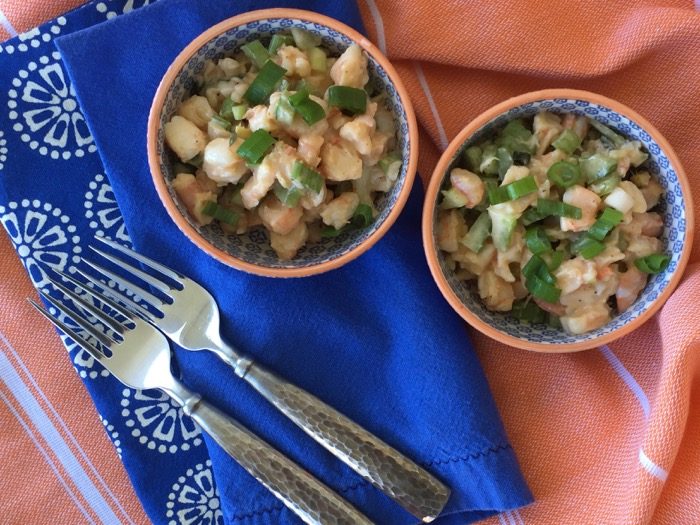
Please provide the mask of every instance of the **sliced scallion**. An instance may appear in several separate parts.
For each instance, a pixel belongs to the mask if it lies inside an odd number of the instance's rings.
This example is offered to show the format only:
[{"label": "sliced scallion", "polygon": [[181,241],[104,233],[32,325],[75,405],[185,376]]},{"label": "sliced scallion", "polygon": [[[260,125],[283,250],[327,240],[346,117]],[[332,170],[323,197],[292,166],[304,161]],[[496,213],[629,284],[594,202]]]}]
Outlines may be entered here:
[{"label": "sliced scallion", "polygon": [[580,171],[587,180],[589,184],[608,176],[617,168],[617,160],[603,153],[596,153],[588,157],[582,158],[580,162]]},{"label": "sliced scallion", "polygon": [[290,45],[294,44],[294,38],[290,35],[278,34],[272,35],[272,38],[268,47],[268,51],[270,55],[275,55],[279,48],[286,45]]},{"label": "sliced scallion", "polygon": [[299,91],[289,96],[289,101],[291,105],[295,110],[304,120],[307,124],[312,125],[325,117],[325,112],[322,106],[313,100],[309,98],[309,93],[306,91]]},{"label": "sliced scallion", "polygon": [[232,107],[232,114],[234,119],[237,120],[242,120],[245,116],[246,113],[248,109],[248,106],[244,104],[240,104],[242,105],[236,105]]},{"label": "sliced scallion", "polygon": [[547,176],[550,181],[561,188],[566,189],[579,183],[581,178],[581,173],[578,166],[569,162],[564,161],[560,161],[553,164],[547,171]]},{"label": "sliced scallion", "polygon": [[217,125],[222,128],[228,131],[230,130],[232,126],[232,122],[218,115],[213,115],[211,120]]},{"label": "sliced scallion", "polygon": [[224,119],[228,120],[229,122],[234,120],[236,118],[233,114],[233,108],[234,104],[233,100],[229,97],[224,99],[224,100],[219,111],[219,116]]},{"label": "sliced scallion", "polygon": [[338,236],[345,231],[344,228],[338,229],[331,226],[323,226],[320,234],[322,238],[333,238]]},{"label": "sliced scallion", "polygon": [[365,90],[346,86],[334,85],[329,87],[327,92],[328,96],[328,103],[330,106],[339,107],[340,109],[353,115],[357,114],[361,114],[366,111],[367,99],[367,94]]},{"label": "sliced scallion", "polygon": [[526,280],[525,285],[528,290],[535,297],[549,303],[557,303],[561,295],[561,290],[554,285],[546,282],[538,276],[534,275]]},{"label": "sliced scallion", "polygon": [[572,243],[572,250],[585,259],[592,259],[601,253],[605,250],[605,245],[601,242],[587,235],[582,235]]},{"label": "sliced scallion", "polygon": [[373,219],[373,214],[372,207],[365,203],[360,203],[353,213],[352,222],[353,225],[359,228],[364,228],[368,226],[372,223]]},{"label": "sliced scallion", "polygon": [[652,274],[663,272],[668,266],[670,262],[670,257],[667,255],[659,253],[655,253],[644,257],[638,258],[634,261],[635,266],[641,271],[645,273]]},{"label": "sliced scallion", "polygon": [[305,188],[309,189],[318,194],[321,190],[323,185],[323,178],[320,173],[319,173],[300,161],[295,161],[292,168],[291,177],[293,181],[297,182]]},{"label": "sliced scallion", "polygon": [[611,140],[614,145],[619,148],[625,143],[625,139],[610,128],[609,127],[594,119],[588,119],[591,126],[600,132],[604,136]]},{"label": "sliced scallion", "polygon": [[213,201],[207,201],[202,208],[202,213],[232,226],[235,226],[240,218],[238,214],[221,206]]},{"label": "sliced scallion", "polygon": [[523,300],[517,301],[513,303],[512,314],[515,318],[521,321],[536,324],[544,323],[546,319],[546,313],[532,301],[524,299]]},{"label": "sliced scallion", "polygon": [[262,68],[265,63],[269,60],[270,56],[268,51],[259,40],[255,40],[242,46],[241,49],[246,56],[259,68]]},{"label": "sliced scallion", "polygon": [[286,73],[286,69],[276,64],[272,61],[268,60],[262,67],[253,81],[243,96],[253,105],[265,104],[274,90],[277,83]]},{"label": "sliced scallion", "polygon": [[262,159],[269,149],[276,141],[268,132],[262,129],[259,129],[251,134],[237,149],[237,154],[251,164],[257,164]]},{"label": "sliced scallion", "polygon": [[623,213],[613,208],[607,207],[601,214],[589,230],[588,235],[596,240],[601,241],[621,222],[624,216]]},{"label": "sliced scallion", "polygon": [[544,231],[539,227],[532,227],[527,229],[525,237],[526,245],[531,252],[536,255],[540,255],[552,251],[551,242]]},{"label": "sliced scallion", "polygon": [[320,45],[322,40],[320,35],[315,34],[303,29],[295,27],[291,27],[291,31],[294,42],[299,49],[306,50]]},{"label": "sliced scallion", "polygon": [[498,175],[502,180],[508,170],[513,164],[513,160],[511,154],[506,147],[500,147],[497,149],[498,167]]},{"label": "sliced scallion", "polygon": [[296,207],[302,195],[302,191],[300,191],[298,187],[293,186],[288,189],[285,188],[279,184],[276,184],[273,189],[274,194],[283,205],[289,208]]},{"label": "sliced scallion", "polygon": [[540,213],[548,216],[551,215],[576,219],[581,219],[582,215],[582,211],[580,208],[558,201],[539,198],[537,202],[537,209]]}]

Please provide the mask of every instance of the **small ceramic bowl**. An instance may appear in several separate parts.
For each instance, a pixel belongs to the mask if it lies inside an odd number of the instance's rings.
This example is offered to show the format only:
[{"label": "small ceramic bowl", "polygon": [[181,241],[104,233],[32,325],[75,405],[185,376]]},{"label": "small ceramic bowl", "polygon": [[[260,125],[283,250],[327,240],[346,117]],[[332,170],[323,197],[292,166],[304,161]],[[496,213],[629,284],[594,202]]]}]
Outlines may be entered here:
[{"label": "small ceramic bowl", "polygon": [[[356,31],[334,19],[312,12],[290,9],[270,9],[249,12],[226,20],[207,30],[188,45],[178,56],[163,77],[152,104],[148,124],[148,155],[150,168],[157,191],[168,213],[176,224],[198,247],[223,263],[246,272],[273,277],[295,277],[312,275],[336,268],[358,257],[380,239],[393,224],[408,198],[415,176],[418,147],[418,135],[414,112],[406,90],[392,65],[370,41]],[[367,53],[370,85],[375,91],[387,93],[386,107],[395,117],[398,144],[404,163],[393,189],[381,196],[375,204],[379,213],[373,224],[365,229],[351,232],[304,247],[292,261],[281,261],[270,247],[266,232],[261,228],[242,235],[225,235],[218,225],[199,226],[191,219],[172,188],[174,156],[164,144],[164,125],[175,113],[179,105],[196,87],[195,76],[201,73],[207,60],[221,58],[237,51],[243,44],[258,39],[265,39],[280,31],[287,31],[294,26],[322,36],[322,45],[338,56],[354,42]]]},{"label": "small ceramic bowl", "polygon": [[[432,176],[426,197],[422,221],[424,247],[431,271],[442,293],[455,310],[471,325],[490,337],[512,346],[540,352],[571,352],[600,346],[631,332],[652,316],[664,303],[680,280],[691,251],[693,232],[693,208],[688,180],[674,151],[661,134],[644,118],[629,108],[609,98],[583,91],[560,89],[553,89],[524,94],[502,102],[480,115],[459,133],[444,152]],[[666,190],[657,209],[663,215],[664,229],[661,239],[672,261],[664,272],[653,275],[635,303],[627,310],[599,329],[580,335],[570,335],[559,329],[524,323],[505,313],[487,311],[478,295],[474,285],[459,281],[448,267],[436,241],[437,206],[440,193],[451,170],[455,166],[464,149],[482,140],[494,130],[519,117],[529,117],[543,110],[558,113],[572,113],[589,116],[616,130],[628,138],[641,141],[649,156],[648,169]]]}]

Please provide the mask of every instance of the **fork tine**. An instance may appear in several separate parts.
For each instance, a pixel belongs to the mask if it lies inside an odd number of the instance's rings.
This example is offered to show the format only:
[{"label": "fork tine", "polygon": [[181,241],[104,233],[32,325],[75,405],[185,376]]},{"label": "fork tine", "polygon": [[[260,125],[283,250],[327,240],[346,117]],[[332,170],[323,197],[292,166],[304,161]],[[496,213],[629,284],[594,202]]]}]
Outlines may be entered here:
[{"label": "fork tine", "polygon": [[102,266],[82,257],[83,262],[105,277],[112,280],[126,289],[130,290],[146,302],[158,309],[164,305],[163,301],[149,292],[125,279],[113,272]]},{"label": "fork tine", "polygon": [[112,255],[90,245],[89,248],[111,262],[123,268],[150,285],[162,292],[167,296],[170,297],[168,293],[173,288],[162,281],[143,271],[135,267]]},{"label": "fork tine", "polygon": [[121,244],[101,236],[95,236],[95,239],[131,257],[145,265],[165,275],[174,281],[179,283],[185,276],[168,267],[149,258]]},{"label": "fork tine", "polygon": [[124,316],[128,316],[128,313],[122,311],[122,305],[112,300],[108,295],[112,295],[117,301],[121,301],[131,312],[141,316],[145,320],[154,319],[153,315],[135,302],[115,290],[113,290],[99,280],[75,267],[76,272],[78,273],[91,283],[97,286],[103,291],[104,295],[100,294],[76,279],[64,273],[54,269],[53,271],[82,290],[96,299],[105,302],[112,308]]},{"label": "fork tine", "polygon": [[[114,318],[88,302],[84,299],[60,283],[49,277],[48,279],[52,284],[56,288],[71,299],[78,306],[91,314],[101,322],[107,326],[113,331],[121,335],[124,331],[126,327]],[[133,320],[131,314],[123,308],[120,307],[122,311],[117,310],[129,320]],[[99,294],[90,294],[97,300],[110,306]],[[85,291],[85,286],[81,284],[80,288]],[[59,307],[54,303],[57,308]]]},{"label": "fork tine", "polygon": [[65,315],[69,317],[77,324],[105,346],[109,348],[116,341],[97,329],[97,328],[86,320],[78,313],[74,310],[67,307],[67,305],[41,291],[39,291],[40,296],[48,303]]},{"label": "fork tine", "polygon": [[106,360],[106,356],[99,350],[86,341],[68,326],[50,313],[42,306],[37,303],[28,297],[28,302],[43,316],[47,319],[56,327],[69,337],[79,346],[90,354],[97,361],[104,365],[104,361]]}]

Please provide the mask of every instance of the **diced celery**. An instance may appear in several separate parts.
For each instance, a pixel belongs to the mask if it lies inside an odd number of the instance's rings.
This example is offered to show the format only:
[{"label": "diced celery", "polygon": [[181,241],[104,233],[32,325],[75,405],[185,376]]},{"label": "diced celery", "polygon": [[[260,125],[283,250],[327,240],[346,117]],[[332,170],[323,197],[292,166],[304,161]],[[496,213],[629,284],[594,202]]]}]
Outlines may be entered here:
[{"label": "diced celery", "polygon": [[305,50],[321,45],[321,37],[310,32],[306,30],[300,28],[292,27],[291,30],[292,36],[297,47],[303,50]]},{"label": "diced celery", "polygon": [[488,144],[483,147],[482,160],[478,171],[485,175],[498,175],[499,162],[497,156],[497,146],[493,144]]},{"label": "diced celery", "polygon": [[491,232],[491,219],[488,212],[483,212],[478,217],[461,241],[461,243],[472,251],[478,253],[483,247],[484,243],[490,234]]},{"label": "diced celery", "polygon": [[598,180],[589,185],[589,189],[600,196],[605,196],[611,193],[618,185],[621,181],[621,177],[617,174],[613,174]]},{"label": "diced celery", "polygon": [[626,142],[625,138],[618,134],[609,127],[594,119],[590,118],[589,121],[590,125],[597,130],[604,136],[611,140],[614,145],[619,148]]},{"label": "diced celery", "polygon": [[617,168],[617,160],[607,155],[600,153],[596,153],[588,157],[581,159],[580,166],[582,173],[590,184],[609,175]]},{"label": "diced celery", "polygon": [[468,197],[461,192],[455,188],[451,188],[448,190],[442,190],[443,199],[440,205],[440,209],[451,209],[464,207],[468,201]]},{"label": "diced celery", "polygon": [[473,146],[468,148],[464,152],[464,156],[468,169],[473,172],[478,174],[480,171],[480,167],[482,159],[482,149],[478,146]]},{"label": "diced celery", "polygon": [[244,104],[240,105],[237,105],[232,107],[231,111],[234,119],[237,120],[242,120],[245,116],[246,113],[248,109],[248,106]]},{"label": "diced celery", "polygon": [[536,149],[536,141],[531,131],[527,129],[521,119],[515,119],[508,123],[501,132],[496,142],[497,145],[504,147],[510,152],[520,151],[532,154]]},{"label": "diced celery", "polygon": [[579,136],[573,131],[569,129],[565,129],[560,135],[552,144],[556,149],[570,155],[581,145],[581,140]]},{"label": "diced celery", "polygon": [[327,57],[325,52],[321,48],[317,47],[314,47],[307,50],[307,53],[311,67],[312,71],[325,72],[327,69]]},{"label": "diced celery", "polygon": [[295,111],[291,104],[286,96],[281,96],[278,100],[277,104],[275,108],[275,118],[277,121],[287,125],[291,125],[294,119]]},{"label": "diced celery", "polygon": [[500,251],[506,251],[511,244],[514,230],[517,224],[518,216],[511,213],[503,209],[497,205],[488,207],[488,213],[491,220],[491,233],[496,249]]},{"label": "diced celery", "polygon": [[281,46],[288,45],[292,45],[294,42],[293,36],[289,35],[277,34],[273,35],[268,48],[269,54],[274,55]]},{"label": "diced celery", "polygon": [[505,174],[512,165],[513,161],[512,157],[509,151],[504,147],[500,147],[497,149],[498,167],[498,174],[501,179],[505,176]]}]

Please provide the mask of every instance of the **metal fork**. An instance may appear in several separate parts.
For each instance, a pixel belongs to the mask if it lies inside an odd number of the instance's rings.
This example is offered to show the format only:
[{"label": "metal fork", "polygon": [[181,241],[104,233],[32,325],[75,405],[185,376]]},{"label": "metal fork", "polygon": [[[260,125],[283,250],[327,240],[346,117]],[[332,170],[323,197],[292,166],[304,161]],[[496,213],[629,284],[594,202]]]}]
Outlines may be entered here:
[{"label": "metal fork", "polygon": [[[100,344],[95,345],[77,333],[58,318],[30,299],[34,307],[123,383],[134,389],[160,389],[182,406],[184,413],[191,417],[233,458],[305,522],[314,525],[353,525],[357,524],[372,525],[371,521],[330,489],[282,454],[233,419],[211,405],[174,378],[170,370],[170,348],[167,339],[155,327],[139,318],[115,302],[76,280],[70,279],[76,287],[93,297],[99,306],[95,305],[56,281],[51,283],[85,313],[97,319],[107,330],[100,330],[83,316],[60,301],[40,292],[43,298],[60,312],[69,317]],[[111,307],[122,319],[104,312],[103,306]]]},{"label": "metal fork", "polygon": [[450,489],[431,474],[411,460],[316,397],[270,372],[223,341],[220,332],[220,316],[218,307],[212,295],[200,285],[182,274],[109,239],[95,237],[100,241],[161,275],[157,277],[138,268],[118,257],[91,246],[92,250],[152,287],[155,293],[145,290],[99,264],[83,259],[93,269],[141,298],[159,313],[155,314],[92,277],[81,272],[83,276],[122,302],[135,312],[147,319],[181,347],[191,350],[211,350],[234,369],[235,373],[247,382],[316,441],[377,488],[425,523],[435,519],[444,507],[450,495]]}]

